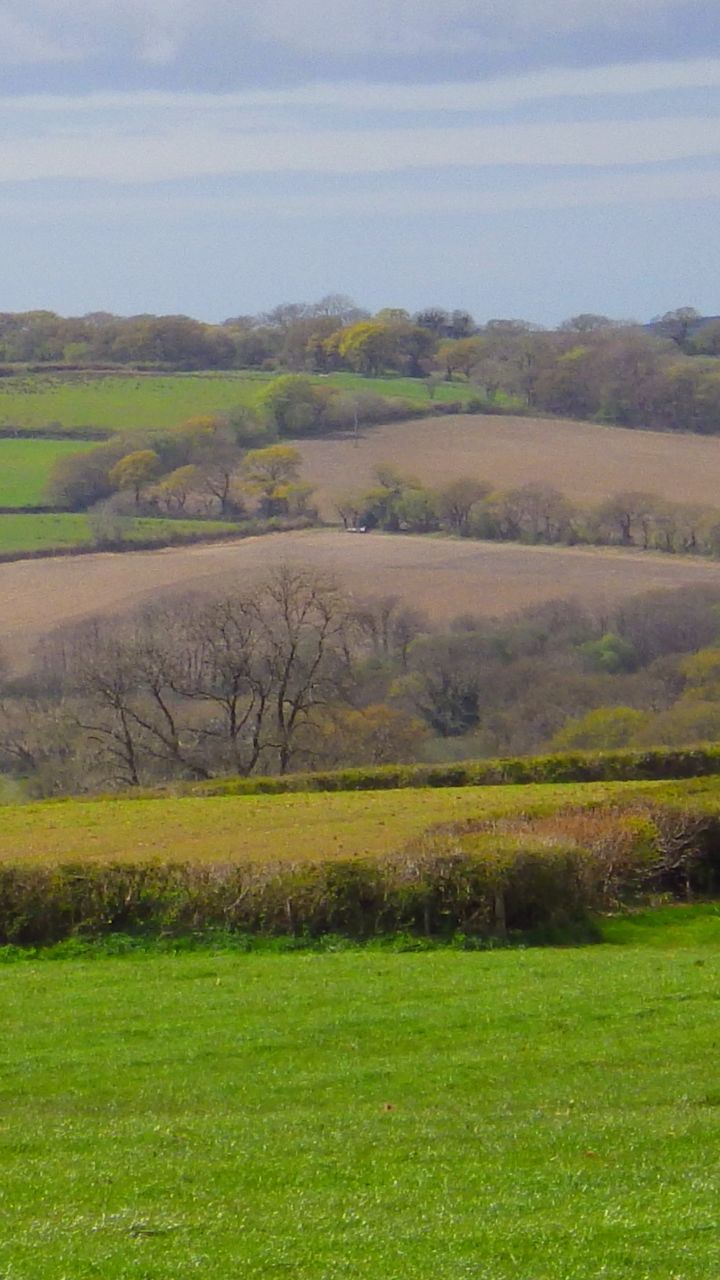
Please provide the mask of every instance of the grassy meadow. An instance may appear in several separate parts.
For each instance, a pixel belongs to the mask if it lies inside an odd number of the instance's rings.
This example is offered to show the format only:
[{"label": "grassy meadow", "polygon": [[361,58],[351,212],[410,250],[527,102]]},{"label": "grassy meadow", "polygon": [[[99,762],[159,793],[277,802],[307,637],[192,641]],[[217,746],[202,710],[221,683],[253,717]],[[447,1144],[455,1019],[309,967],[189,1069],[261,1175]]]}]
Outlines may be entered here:
[{"label": "grassy meadow", "polygon": [[[255,405],[275,373],[257,373],[245,371],[237,373],[193,373],[166,375],[39,375],[12,377],[0,380],[0,425],[26,431],[61,428],[66,431],[100,428],[110,433],[154,428],[169,429],[196,415],[226,413],[242,405]],[[384,395],[410,398],[426,405],[431,403],[426,383],[421,380],[403,377],[374,379],[352,374],[315,376],[315,381],[347,391],[364,391]],[[474,390],[460,383],[442,384],[437,385],[434,395],[435,401],[466,401]]]},{"label": "grassy meadow", "polygon": [[[27,552],[36,552],[88,547],[93,542],[87,515],[70,513],[0,514],[0,555]],[[131,542],[166,544],[176,538],[188,538],[201,532],[205,535],[223,535],[237,531],[237,526],[229,522],[217,521],[173,520],[143,517],[129,520],[124,528],[124,538]]]},{"label": "grassy meadow", "polygon": [[358,948],[323,954],[242,954],[218,950],[0,965],[3,1073],[1,1273],[12,1280],[169,1279],[196,1274],[208,1279],[343,1280],[704,1280],[720,1272],[717,1208],[720,1118],[716,1080],[720,933],[717,909],[676,909],[607,926],[608,944],[588,948],[401,954]]},{"label": "grassy meadow", "polygon": [[0,439],[0,507],[24,507],[41,506],[46,501],[44,491],[53,467],[60,458],[87,450],[91,445],[73,441],[30,439]]},{"label": "grassy meadow", "polygon": [[399,850],[431,825],[473,818],[499,819],[550,814],[563,807],[627,803],[637,799],[679,801],[687,800],[716,807],[720,804],[720,780],[714,777],[683,782],[625,782],[410,789],[404,790],[237,796],[147,795],[63,800],[4,806],[0,811],[0,863],[29,864],[92,862],[238,862],[254,864],[382,856]]}]

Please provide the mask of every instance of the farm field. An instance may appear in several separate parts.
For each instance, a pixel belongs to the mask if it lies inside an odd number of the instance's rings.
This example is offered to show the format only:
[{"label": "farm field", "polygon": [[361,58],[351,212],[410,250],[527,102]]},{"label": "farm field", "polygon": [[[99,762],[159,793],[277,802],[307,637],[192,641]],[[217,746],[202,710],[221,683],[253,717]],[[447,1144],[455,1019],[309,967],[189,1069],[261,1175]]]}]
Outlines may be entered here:
[{"label": "farm field", "polygon": [[0,439],[0,507],[27,507],[43,505],[45,501],[44,490],[51,471],[56,461],[63,457],[85,451],[92,446],[80,442],[32,439]]},{"label": "farm field", "polygon": [[716,1083],[718,946],[717,911],[675,909],[674,922],[610,923],[612,945],[483,953],[386,954],[362,950],[300,955],[197,953],[14,964],[0,967],[0,1016],[3,1025],[2,1230],[0,1271],[16,1280],[101,1276],[106,1280],[171,1280],[197,1272],[208,1280],[244,1279],[346,1280],[580,1280],[706,1280],[720,1272],[717,1206],[720,1123]]},{"label": "farm field", "polygon": [[[98,376],[94,375],[34,375],[0,380],[0,426],[11,426],[22,430],[102,428],[109,432],[130,431],[134,428],[173,428],[194,415],[226,413],[242,405],[254,405],[269,381],[278,374],[245,372],[235,373],[192,373],[168,375],[136,374]],[[335,385],[341,390],[356,390],[415,399],[425,404],[429,403],[428,389],[422,380],[407,378],[366,378],[352,373],[314,377],[324,385]],[[464,401],[476,393],[465,384],[438,385],[435,398],[450,401]]]},{"label": "farm field", "polygon": [[337,520],[334,498],[373,486],[375,467],[387,462],[431,487],[461,477],[485,479],[501,489],[532,482],[550,484],[578,502],[598,502],[608,495],[630,489],[656,493],[672,501],[720,506],[720,439],[693,435],[634,430],[565,420],[485,415],[457,415],[397,423],[365,429],[357,443],[350,439],[305,440],[298,443],[304,459],[303,477],[317,486],[321,509],[326,519]]},{"label": "farm field", "polygon": [[649,589],[720,583],[720,564],[711,560],[602,548],[531,547],[440,538],[384,534],[354,535],[327,529],[278,534],[236,541],[124,554],[97,553],[76,558],[46,559],[0,565],[0,591],[6,605],[0,617],[0,645],[27,657],[28,645],[51,627],[96,613],[124,611],[159,593],[227,589],[282,563],[296,563],[336,576],[342,585],[360,597],[395,594],[439,621],[467,613],[497,617],[531,604],[561,597],[576,597],[603,608],[616,601]]},{"label": "farm field", "polygon": [[316,861],[339,857],[380,856],[396,851],[431,825],[473,817],[496,818],[551,812],[557,808],[602,802],[623,803],[637,797],[704,798],[713,806],[720,798],[717,779],[678,783],[656,782],[521,785],[248,796],[168,796],[79,799],[4,806],[0,811],[0,863],[120,862],[249,862]]},{"label": "farm field", "polygon": [[[0,555],[21,552],[33,552],[87,546],[92,542],[90,527],[85,514],[61,513],[0,514]],[[123,535],[130,541],[165,541],[168,537],[202,533],[207,534],[226,535],[236,528],[232,523],[220,521],[171,520],[141,517],[130,521]]]}]

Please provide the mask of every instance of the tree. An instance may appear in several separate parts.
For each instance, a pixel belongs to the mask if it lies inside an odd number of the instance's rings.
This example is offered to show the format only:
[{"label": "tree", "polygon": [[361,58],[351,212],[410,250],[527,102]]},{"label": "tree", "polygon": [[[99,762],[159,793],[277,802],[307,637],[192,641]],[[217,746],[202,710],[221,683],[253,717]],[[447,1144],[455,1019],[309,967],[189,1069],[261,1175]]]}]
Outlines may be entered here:
[{"label": "tree", "polygon": [[397,345],[392,325],[377,320],[369,320],[360,322],[344,330],[340,336],[338,347],[339,354],[351,367],[362,373],[369,375],[377,375],[397,361]]},{"label": "tree", "polygon": [[313,768],[335,768],[349,765],[375,765],[408,763],[418,759],[428,735],[427,726],[420,720],[401,710],[382,704],[373,704],[361,709],[347,706],[332,707],[315,714],[308,722],[304,750]]},{"label": "tree", "polygon": [[615,495],[604,502],[597,508],[594,517],[594,522],[599,533],[610,541],[616,541],[625,546],[634,546],[639,541],[643,549],[648,549],[651,544],[653,525],[656,511],[662,504],[656,494],[630,491]]},{"label": "tree", "polygon": [[615,327],[615,322],[606,316],[593,313],[582,313],[566,320],[559,327],[561,332],[580,333],[592,333]]},{"label": "tree", "polygon": [[653,322],[655,329],[664,336],[669,337],[680,349],[685,350],[689,337],[701,319],[701,313],[691,306],[683,306],[667,312]]},{"label": "tree", "polygon": [[109,478],[112,485],[116,490],[132,490],[137,507],[139,504],[142,490],[156,478],[160,470],[160,459],[157,453],[151,449],[141,449],[127,454],[116,463],[109,472]]},{"label": "tree", "polygon": [[51,505],[74,511],[80,511],[110,496],[115,488],[110,479],[110,470],[127,452],[126,444],[120,441],[116,443],[95,447],[85,452],[62,457],[55,462],[46,487],[46,499]]},{"label": "tree", "polygon": [[271,684],[267,733],[267,749],[272,755],[280,773],[285,773],[290,766],[298,738],[316,708],[335,704],[350,678],[347,644],[351,613],[347,600],[333,581],[301,569],[281,565],[257,590],[252,606],[264,653],[264,660]]},{"label": "tree", "polygon": [[[175,435],[186,466],[194,469],[192,473],[181,468],[173,472],[174,485],[179,478],[185,486],[190,482],[198,494],[204,494],[211,505],[218,508],[220,516],[236,516],[242,513],[233,493],[233,481],[243,457],[243,449],[238,440],[240,425],[232,425],[226,419],[209,416],[199,416],[186,421]],[[247,428],[252,437],[254,426],[251,420]]]},{"label": "tree", "polygon": [[532,483],[494,496],[490,504],[490,512],[499,537],[503,539],[554,542],[571,540],[573,535],[573,520],[576,513],[573,504],[562,494],[551,486]]},{"label": "tree", "polygon": [[577,749],[588,750],[609,750],[627,747],[632,744],[635,738],[648,724],[651,718],[648,713],[629,707],[618,706],[597,708],[578,718],[569,720],[551,739],[551,750],[562,751]]},{"label": "tree", "polygon": [[467,534],[473,509],[488,497],[492,487],[486,481],[461,478],[449,483],[437,493],[435,501],[437,514],[444,526],[451,532],[460,536]]},{"label": "tree", "polygon": [[318,433],[323,430],[325,416],[337,393],[335,388],[316,385],[308,376],[297,374],[287,374],[273,380],[262,395],[261,401],[273,424],[282,435],[300,435]]},{"label": "tree", "polygon": [[203,483],[203,474],[201,468],[193,464],[188,464],[177,468],[164,477],[155,487],[153,492],[155,497],[163,504],[168,514],[180,514],[184,512],[189,498],[192,493],[202,489]]},{"label": "tree", "polygon": [[455,373],[461,373],[469,380],[474,369],[480,360],[486,348],[486,344],[482,337],[469,337],[461,339],[451,339],[441,342],[437,349],[435,358],[438,366],[444,370],[446,379],[450,381]]},{"label": "tree", "polygon": [[299,498],[301,490],[306,500],[312,491],[312,486],[299,486],[298,481],[302,456],[294,446],[277,444],[261,449],[249,451],[244,460],[242,471],[244,485],[248,491],[258,497],[262,516],[271,516],[284,513],[293,495]]},{"label": "tree", "polygon": [[433,492],[420,486],[405,488],[394,503],[394,513],[401,529],[419,533],[428,533],[438,529],[439,525],[436,507],[436,499]]},{"label": "tree", "polygon": [[316,712],[341,702],[352,684],[351,651],[352,615],[348,602],[333,582],[301,569],[282,567],[244,590],[220,598],[171,601],[145,609],[122,622],[90,622],[67,631],[45,657],[76,709],[75,723],[86,739],[94,746],[104,784],[136,786],[163,777],[202,778],[221,771],[251,772],[259,766],[283,772],[306,754],[306,726]]}]

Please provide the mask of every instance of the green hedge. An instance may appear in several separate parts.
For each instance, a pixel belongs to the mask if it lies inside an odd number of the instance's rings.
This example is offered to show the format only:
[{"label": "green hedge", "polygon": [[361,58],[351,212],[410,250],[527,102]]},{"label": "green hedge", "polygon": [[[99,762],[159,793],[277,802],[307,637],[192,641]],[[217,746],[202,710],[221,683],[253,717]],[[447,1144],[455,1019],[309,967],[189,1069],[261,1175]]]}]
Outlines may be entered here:
[{"label": "green hedge", "polygon": [[258,866],[247,864],[87,864],[51,866],[0,865],[0,945],[44,945],[74,936],[97,937],[113,933],[145,932],[175,935],[216,929],[262,935],[308,935],[339,934],[358,939],[395,932],[413,932],[430,936],[462,933],[483,938],[562,928],[587,921],[595,912],[650,900],[656,894],[682,899],[699,892],[708,897],[720,893],[720,816],[701,812],[646,808],[605,812],[594,818],[571,809],[551,820],[526,821],[495,832],[482,823],[464,823],[429,832],[392,857]]},{"label": "green hedge", "polygon": [[711,745],[677,750],[621,751],[597,753],[577,752],[535,757],[514,757],[436,765],[380,766],[265,777],[223,778],[197,784],[184,789],[185,793],[200,796],[278,794],[297,792],[321,792],[398,789],[403,788],[484,786],[492,785],[624,781],[678,780],[720,773],[720,747]]}]

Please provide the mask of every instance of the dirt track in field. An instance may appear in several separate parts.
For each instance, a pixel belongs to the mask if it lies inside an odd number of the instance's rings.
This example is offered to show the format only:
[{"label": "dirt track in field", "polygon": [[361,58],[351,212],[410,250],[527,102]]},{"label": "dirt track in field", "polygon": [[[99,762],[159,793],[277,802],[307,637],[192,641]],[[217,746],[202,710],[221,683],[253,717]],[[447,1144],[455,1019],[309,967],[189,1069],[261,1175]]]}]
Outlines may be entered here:
[{"label": "dirt track in field", "polygon": [[379,534],[357,535],[328,530],[276,535],[237,542],[123,554],[98,554],[0,564],[0,643],[17,665],[25,663],[36,640],[54,626],[99,613],[120,612],[158,596],[242,585],[279,562],[302,564],[333,575],[358,596],[395,594],[439,620],[463,613],[501,615],[535,602],[561,597],[576,597],[601,606],[646,590],[696,584],[720,585],[720,564],[711,561],[612,549],[531,547]]},{"label": "dirt track in field", "polygon": [[463,476],[484,479],[501,489],[533,482],[550,483],[578,502],[591,503],[618,492],[630,489],[656,493],[674,501],[720,507],[720,438],[634,430],[576,422],[526,418],[457,415],[425,419],[367,429],[355,445],[352,439],[305,441],[300,446],[304,459],[303,477],[318,486],[318,495],[324,518],[335,519],[334,496],[355,492],[373,483],[375,469],[379,463],[392,463],[399,471],[432,486]]}]

